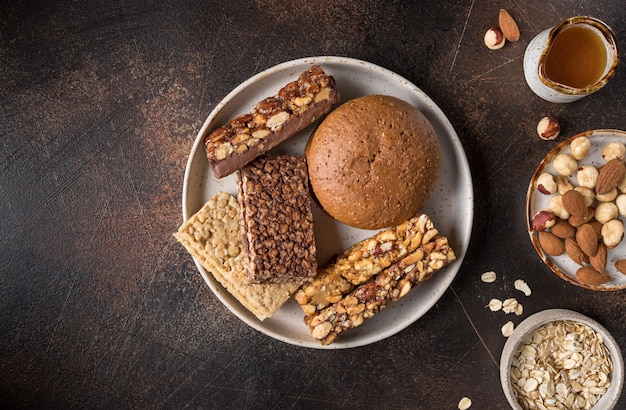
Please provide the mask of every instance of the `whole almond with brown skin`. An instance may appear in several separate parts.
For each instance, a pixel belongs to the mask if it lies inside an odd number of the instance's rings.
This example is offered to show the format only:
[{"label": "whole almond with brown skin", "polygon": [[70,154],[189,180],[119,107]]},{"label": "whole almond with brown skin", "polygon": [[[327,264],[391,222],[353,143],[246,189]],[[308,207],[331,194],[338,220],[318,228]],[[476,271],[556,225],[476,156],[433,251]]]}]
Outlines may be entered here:
[{"label": "whole almond with brown skin", "polygon": [[626,172],[626,166],[620,159],[612,159],[605,164],[599,171],[597,180],[596,182],[595,191],[597,195],[602,195],[607,193],[614,189],[621,180]]},{"label": "whole almond with brown skin", "polygon": [[577,230],[575,238],[581,250],[586,254],[591,257],[595,255],[597,251],[598,247],[598,238],[594,229],[591,225],[587,224],[582,224]]},{"label": "whole almond with brown skin", "polygon": [[566,238],[565,241],[565,249],[567,254],[570,258],[574,262],[579,265],[585,265],[589,263],[589,257],[581,250],[574,238]]},{"label": "whole almond with brown skin", "polygon": [[589,222],[589,225],[593,227],[596,234],[599,239],[602,238],[601,229],[602,231],[602,223],[599,222],[595,220]]},{"label": "whole almond with brown skin", "polygon": [[499,13],[499,26],[506,39],[509,41],[514,42],[518,41],[520,37],[520,32],[517,24],[508,11],[502,8]]},{"label": "whole almond with brown skin", "polygon": [[583,196],[579,191],[573,190],[569,190],[562,195],[562,202],[564,207],[572,216],[583,217],[588,213],[588,209],[585,203],[585,200]]},{"label": "whole almond with brown skin", "polygon": [[559,256],[565,252],[565,245],[562,240],[551,233],[546,231],[539,231],[538,236],[539,242],[541,247],[546,254],[553,256]]},{"label": "whole almond with brown skin", "polygon": [[597,251],[595,255],[588,258],[593,268],[600,272],[602,272],[605,270],[607,262],[607,249],[605,245],[599,242]]},{"label": "whole almond with brown skin", "polygon": [[616,260],[615,265],[616,269],[621,273],[626,275],[626,259],[622,259],[617,261]]},{"label": "whole almond with brown skin", "polygon": [[555,223],[550,229],[550,232],[556,236],[563,239],[569,238],[575,236],[576,230],[571,224],[570,226],[569,221],[558,218]]},{"label": "whole almond with brown skin", "polygon": [[568,223],[574,227],[578,227],[584,224],[589,222],[594,218],[595,214],[595,209],[593,208],[588,208],[587,213],[582,216],[575,215],[571,215],[568,219]]},{"label": "whole almond with brown skin", "polygon": [[583,266],[577,270],[576,275],[576,280],[581,283],[592,286],[598,286],[611,281],[610,276],[604,272],[600,272],[596,270],[590,266]]}]

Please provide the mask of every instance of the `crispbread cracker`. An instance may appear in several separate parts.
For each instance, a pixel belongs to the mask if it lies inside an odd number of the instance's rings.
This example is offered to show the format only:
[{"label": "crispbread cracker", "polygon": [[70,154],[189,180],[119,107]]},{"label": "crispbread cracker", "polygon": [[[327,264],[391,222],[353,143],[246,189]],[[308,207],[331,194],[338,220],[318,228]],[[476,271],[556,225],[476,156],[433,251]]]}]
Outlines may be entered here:
[{"label": "crispbread cracker", "polygon": [[239,221],[239,206],[236,198],[224,192],[218,192],[195,214],[187,221],[182,224],[174,236],[201,265],[208,271],[246,308],[251,311],[260,321],[270,317],[286,302],[299,285],[294,283],[272,284],[249,284],[245,271],[242,236]]}]

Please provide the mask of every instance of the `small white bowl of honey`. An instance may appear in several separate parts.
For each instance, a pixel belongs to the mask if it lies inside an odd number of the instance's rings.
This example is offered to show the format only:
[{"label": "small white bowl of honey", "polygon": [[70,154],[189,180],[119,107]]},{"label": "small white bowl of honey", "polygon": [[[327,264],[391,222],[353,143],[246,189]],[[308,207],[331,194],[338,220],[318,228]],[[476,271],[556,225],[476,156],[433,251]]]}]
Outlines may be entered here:
[{"label": "small white bowl of honey", "polygon": [[565,20],[557,25],[538,34],[528,45],[524,57],[524,73],[526,81],[535,94],[547,101],[555,103],[565,103],[575,101],[602,88],[615,73],[618,62],[618,46],[615,34],[607,24],[595,18],[586,16],[577,16]]}]

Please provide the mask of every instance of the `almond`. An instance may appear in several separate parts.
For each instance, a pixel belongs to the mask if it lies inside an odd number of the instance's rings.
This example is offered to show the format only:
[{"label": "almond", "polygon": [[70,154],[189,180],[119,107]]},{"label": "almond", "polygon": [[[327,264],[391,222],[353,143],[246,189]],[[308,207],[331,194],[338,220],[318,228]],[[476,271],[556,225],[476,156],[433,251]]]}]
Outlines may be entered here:
[{"label": "almond", "polygon": [[568,218],[568,222],[571,226],[575,227],[578,227],[589,222],[594,218],[595,214],[595,209],[593,208],[588,208],[587,212],[585,215],[581,216],[573,215]]},{"label": "almond", "polygon": [[581,249],[577,243],[574,238],[567,238],[565,241],[565,249],[567,254],[570,258],[574,262],[579,265],[585,265],[589,262],[589,258]]},{"label": "almond", "polygon": [[587,224],[582,224],[577,230],[575,238],[579,246],[584,253],[591,257],[596,255],[598,247],[598,238],[594,229],[591,225]]},{"label": "almond", "polygon": [[599,222],[595,220],[592,221],[588,224],[593,227],[596,234],[598,238],[602,238],[602,232],[601,234],[602,227],[603,225]]},{"label": "almond", "polygon": [[565,252],[565,245],[562,240],[551,233],[546,231],[538,231],[538,237],[541,247],[546,254],[553,256],[559,256]]},{"label": "almond", "polygon": [[594,269],[601,272],[605,270],[607,261],[607,249],[604,244],[600,243],[598,247],[597,251],[595,255],[589,258],[589,260]]},{"label": "almond", "polygon": [[569,190],[562,195],[562,201],[565,208],[571,215],[575,216],[582,217],[586,215],[588,210],[583,195],[579,191],[573,190]]},{"label": "almond", "polygon": [[563,239],[570,237],[575,237],[576,229],[565,220],[557,218],[555,224],[550,228],[550,232],[556,236]]},{"label": "almond", "polygon": [[626,259],[622,259],[615,262],[615,266],[618,271],[623,274],[626,274]]},{"label": "almond", "polygon": [[595,188],[596,195],[602,195],[607,193],[614,189],[624,176],[626,172],[626,166],[620,159],[612,159],[605,164],[599,171],[599,172]]},{"label": "almond", "polygon": [[581,283],[592,286],[598,286],[611,281],[610,276],[604,272],[600,272],[596,270],[590,266],[583,266],[577,270],[576,275],[576,280]]},{"label": "almond", "polygon": [[520,32],[517,24],[507,10],[501,9],[499,13],[499,25],[501,30],[505,37],[508,41],[515,42],[519,40],[520,36]]}]

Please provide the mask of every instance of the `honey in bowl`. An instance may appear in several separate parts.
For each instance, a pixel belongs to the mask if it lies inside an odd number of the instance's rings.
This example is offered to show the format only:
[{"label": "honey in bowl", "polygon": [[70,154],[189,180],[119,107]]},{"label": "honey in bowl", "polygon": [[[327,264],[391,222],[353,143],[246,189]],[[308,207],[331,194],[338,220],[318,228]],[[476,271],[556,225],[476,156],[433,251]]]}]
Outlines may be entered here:
[{"label": "honey in bowl", "polygon": [[575,88],[582,89],[593,85],[601,79],[607,64],[607,52],[603,40],[595,30],[584,26],[573,26],[563,30],[555,37],[546,58],[545,67],[545,76],[555,82]]}]

